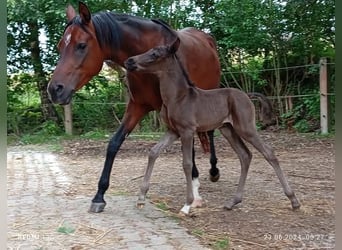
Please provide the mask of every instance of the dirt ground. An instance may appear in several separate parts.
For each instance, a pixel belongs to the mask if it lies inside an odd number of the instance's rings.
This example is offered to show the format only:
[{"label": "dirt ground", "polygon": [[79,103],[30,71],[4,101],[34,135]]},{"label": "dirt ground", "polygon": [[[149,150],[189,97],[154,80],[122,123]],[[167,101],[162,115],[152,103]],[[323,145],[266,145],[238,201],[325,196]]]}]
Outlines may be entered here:
[{"label": "dirt ground", "polygon": [[[289,202],[283,193],[273,170],[257,151],[252,150],[254,155],[246,185],[243,202],[231,211],[222,210],[223,202],[234,195],[237,185],[240,168],[236,155],[220,135],[215,139],[221,177],[217,183],[211,183],[208,178],[209,163],[209,154],[204,154],[196,141],[196,161],[200,171],[201,183],[200,193],[206,202],[205,207],[193,210],[189,217],[179,217],[178,213],[185,200],[185,182],[181,164],[180,142],[178,142],[164,152],[157,161],[152,178],[152,184],[147,198],[167,214],[174,218],[192,234],[196,236],[204,246],[214,249],[289,249],[333,249],[335,245],[335,197],[334,168],[335,162],[334,139],[273,132],[261,133],[265,141],[273,146],[292,187],[295,191],[302,205],[300,211],[292,211]],[[83,197],[81,209],[85,211],[89,201],[84,199],[95,194],[98,178],[102,170],[107,141],[77,140],[64,141],[62,151],[59,152],[60,166],[71,184],[60,194],[75,202]],[[113,197],[120,195],[137,195],[147,161],[148,151],[157,141],[128,138],[121,148],[116,158],[111,178],[111,185],[106,194],[108,203],[106,209],[107,213],[114,210]]]},{"label": "dirt ground", "polygon": [[[272,145],[283,169],[302,206],[298,211],[293,211],[289,201],[283,193],[279,182],[272,168],[256,150],[248,145],[254,154],[245,188],[243,202],[231,211],[227,211],[222,208],[225,201],[233,196],[236,190],[240,171],[239,161],[230,146],[220,135],[215,138],[219,168],[221,173],[220,181],[213,183],[208,179],[209,162],[209,154],[204,154],[196,140],[196,160],[200,173],[201,188],[200,193],[206,202],[204,207],[192,210],[191,216],[179,218],[179,223],[188,229],[188,232],[198,237],[203,244],[213,249],[221,249],[229,246],[229,249],[334,249],[335,243],[335,161],[334,138],[319,138],[314,136],[291,134],[280,132],[263,132],[262,137],[268,144]],[[63,150],[59,153],[69,164],[65,172],[76,181],[65,195],[88,194],[95,194],[98,179],[102,169],[107,145],[107,141],[78,140],[64,141]],[[148,195],[148,199],[176,218],[185,200],[185,180],[181,164],[180,142],[176,142],[157,159],[151,181],[151,185]],[[147,162],[147,156],[149,149],[157,142],[153,140],[145,140],[128,138],[122,146],[115,160],[111,178],[111,185],[105,196],[120,194],[137,194]],[[112,206],[108,202],[107,207]]]}]

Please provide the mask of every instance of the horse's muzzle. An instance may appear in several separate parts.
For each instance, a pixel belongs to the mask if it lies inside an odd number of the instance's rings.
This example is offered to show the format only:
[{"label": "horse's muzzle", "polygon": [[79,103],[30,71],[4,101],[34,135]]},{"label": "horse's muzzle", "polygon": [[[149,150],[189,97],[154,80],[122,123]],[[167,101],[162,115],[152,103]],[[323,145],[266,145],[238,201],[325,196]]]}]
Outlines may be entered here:
[{"label": "horse's muzzle", "polygon": [[48,85],[47,90],[50,101],[55,104],[66,105],[70,103],[74,91],[67,88],[65,86],[63,83],[54,82],[50,82]]}]

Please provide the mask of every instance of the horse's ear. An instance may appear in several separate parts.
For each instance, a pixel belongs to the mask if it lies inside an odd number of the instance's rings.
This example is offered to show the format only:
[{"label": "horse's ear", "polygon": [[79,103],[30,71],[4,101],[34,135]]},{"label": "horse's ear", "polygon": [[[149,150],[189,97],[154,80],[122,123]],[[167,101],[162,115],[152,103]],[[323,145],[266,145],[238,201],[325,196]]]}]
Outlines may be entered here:
[{"label": "horse's ear", "polygon": [[86,4],[80,1],[79,2],[79,12],[82,22],[82,23],[87,24],[90,22],[91,18],[91,14]]},{"label": "horse's ear", "polygon": [[68,22],[69,22],[76,16],[76,12],[72,5],[70,3],[67,7],[66,12]]},{"label": "horse's ear", "polygon": [[169,52],[172,54],[176,53],[176,52],[178,49],[180,44],[180,40],[178,36],[177,36],[176,40],[173,42],[169,49]]}]

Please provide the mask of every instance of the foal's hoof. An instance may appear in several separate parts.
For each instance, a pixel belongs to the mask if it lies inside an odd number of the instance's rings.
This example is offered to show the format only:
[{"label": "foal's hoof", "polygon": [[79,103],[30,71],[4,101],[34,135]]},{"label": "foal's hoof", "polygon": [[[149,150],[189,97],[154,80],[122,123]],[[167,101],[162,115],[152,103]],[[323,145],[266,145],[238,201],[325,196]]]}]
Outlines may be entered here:
[{"label": "foal's hoof", "polygon": [[215,171],[210,170],[209,172],[210,174],[210,181],[212,182],[216,182],[218,181],[220,177],[220,173],[218,168],[216,168]]},{"label": "foal's hoof", "polygon": [[227,210],[232,210],[235,205],[241,202],[241,200],[234,199],[232,200],[231,200],[225,203],[223,208]]},{"label": "foal's hoof", "polygon": [[90,207],[88,211],[92,213],[98,213],[103,212],[104,209],[106,205],[106,203],[100,202],[101,203],[92,202]]},{"label": "foal's hoof", "polygon": [[185,204],[181,210],[180,209],[179,215],[184,216],[188,216],[190,214],[190,210],[191,206],[186,204]]},{"label": "foal's hoof", "polygon": [[291,201],[292,209],[294,210],[298,210],[300,207],[301,206],[297,199],[293,201]]},{"label": "foal's hoof", "polygon": [[140,209],[144,208],[145,204],[145,201],[138,200],[136,204],[136,206],[139,210]]},{"label": "foal's hoof", "polygon": [[194,199],[194,200],[191,205],[192,208],[198,208],[203,206],[203,200],[201,199]]}]

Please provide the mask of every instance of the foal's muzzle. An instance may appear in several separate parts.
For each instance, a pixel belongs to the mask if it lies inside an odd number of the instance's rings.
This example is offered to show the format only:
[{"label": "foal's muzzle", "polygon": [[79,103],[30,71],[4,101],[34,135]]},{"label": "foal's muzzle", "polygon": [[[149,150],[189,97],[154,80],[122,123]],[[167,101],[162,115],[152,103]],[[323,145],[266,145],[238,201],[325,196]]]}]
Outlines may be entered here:
[{"label": "foal's muzzle", "polygon": [[125,68],[129,71],[134,71],[138,68],[137,67],[136,63],[133,58],[129,58],[124,62]]}]

